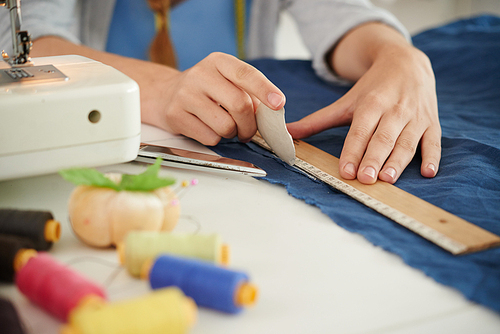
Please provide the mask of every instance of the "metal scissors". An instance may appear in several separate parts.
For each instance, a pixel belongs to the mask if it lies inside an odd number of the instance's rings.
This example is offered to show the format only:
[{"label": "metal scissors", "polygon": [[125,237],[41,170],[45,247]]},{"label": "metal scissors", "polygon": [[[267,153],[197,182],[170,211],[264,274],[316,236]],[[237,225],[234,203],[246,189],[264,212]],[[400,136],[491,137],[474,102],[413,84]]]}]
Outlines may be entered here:
[{"label": "metal scissors", "polygon": [[136,161],[148,163],[154,163],[158,156],[162,158],[162,165],[165,166],[182,168],[207,171],[208,170],[223,172],[234,172],[257,177],[263,177],[267,175],[265,171],[251,163],[243,161],[202,153],[181,149],[163,146],[141,143]]}]

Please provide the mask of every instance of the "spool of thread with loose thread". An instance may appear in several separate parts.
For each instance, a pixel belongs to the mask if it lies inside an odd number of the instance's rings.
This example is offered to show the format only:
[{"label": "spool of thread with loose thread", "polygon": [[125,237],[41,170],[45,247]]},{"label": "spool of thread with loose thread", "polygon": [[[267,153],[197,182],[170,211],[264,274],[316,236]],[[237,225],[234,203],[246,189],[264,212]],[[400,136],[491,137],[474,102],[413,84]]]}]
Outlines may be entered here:
[{"label": "spool of thread with loose thread", "polygon": [[132,276],[139,277],[144,263],[148,260],[160,254],[172,254],[186,257],[199,259],[213,263],[226,265],[229,264],[230,250],[228,244],[223,244],[220,236],[216,234],[208,234],[206,235],[196,234],[148,231],[130,231],[122,244],[118,244],[117,249],[120,262],[124,265]]},{"label": "spool of thread with loose thread", "polygon": [[15,334],[25,334],[24,326],[12,302],[4,298],[0,298],[0,328],[2,333]]},{"label": "spool of thread with loose thread", "polygon": [[16,271],[31,257],[37,254],[32,241],[26,238],[10,235],[0,234],[0,281],[9,283],[13,282]]},{"label": "spool of thread with loose thread", "polygon": [[175,286],[179,288],[188,296],[194,299],[197,305],[233,314],[238,313],[246,307],[253,305],[256,302],[258,290],[256,286],[249,282],[248,275],[242,272],[235,271],[220,267],[210,263],[197,260],[167,255],[161,255],[156,258],[146,262],[143,267],[141,277],[149,280],[152,289],[157,289],[171,286]]},{"label": "spool of thread with loose thread", "polygon": [[196,321],[197,313],[196,305],[192,299],[187,297],[178,288],[165,288],[153,292],[145,296],[130,300],[108,304],[102,303],[83,305],[73,310],[70,315],[68,324],[61,330],[61,334],[162,334],[166,333],[173,334],[183,334],[188,332]]},{"label": "spool of thread with loose thread", "polygon": [[14,235],[24,237],[30,239],[34,244],[34,248],[39,251],[45,251],[50,249],[55,241],[56,243],[60,238],[60,223],[54,219],[53,215],[47,211],[24,210],[8,209],[0,209],[0,233]]},{"label": "spool of thread with loose thread", "polygon": [[106,294],[103,288],[88,279],[77,272],[58,262],[46,253],[41,252],[26,259],[24,264],[20,264],[15,276],[15,281],[18,288],[29,300],[60,320],[66,321],[71,310],[82,304],[86,303],[90,300],[106,300]]}]

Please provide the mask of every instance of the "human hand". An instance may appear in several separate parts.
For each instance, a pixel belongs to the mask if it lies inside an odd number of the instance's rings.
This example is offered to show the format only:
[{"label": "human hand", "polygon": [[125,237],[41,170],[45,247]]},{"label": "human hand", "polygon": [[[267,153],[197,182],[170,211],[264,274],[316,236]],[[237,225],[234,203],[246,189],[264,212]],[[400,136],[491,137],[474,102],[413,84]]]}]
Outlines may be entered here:
[{"label": "human hand", "polygon": [[48,56],[66,54],[76,54],[100,61],[116,68],[136,81],[140,86],[141,112],[141,121],[164,129],[172,133],[188,136],[206,145],[216,145],[222,137],[229,138],[236,136],[242,141],[249,141],[256,132],[255,110],[261,102],[275,110],[282,108],[285,103],[285,95],[260,72],[250,65],[230,55],[221,53],[212,53],[192,68],[181,72],[167,66],[99,51],[82,45],[78,45],[55,36],[47,36],[36,40],[33,56]]},{"label": "human hand", "polygon": [[219,53],[212,53],[196,65],[189,69],[171,76],[164,87],[161,93],[162,106],[157,112],[155,124],[174,134],[181,134],[194,139],[206,145],[215,145],[223,138],[230,138],[238,136],[239,140],[247,143],[257,131],[255,116],[255,111],[261,101],[272,109],[277,110],[283,107],[285,100],[284,94],[275,86],[259,71],[250,65],[230,55]]},{"label": "human hand", "polygon": [[288,124],[288,130],[294,138],[304,138],[333,127],[351,124],[339,161],[340,175],[346,179],[358,179],[361,183],[372,184],[378,179],[391,183],[395,182],[412,159],[420,142],[422,155],[421,174],[425,177],[434,177],[437,172],[441,155],[441,129],[439,123],[434,75],[428,58],[415,48],[408,46],[395,52],[394,49],[389,53],[377,58],[351,89],[338,101],[296,122]]}]

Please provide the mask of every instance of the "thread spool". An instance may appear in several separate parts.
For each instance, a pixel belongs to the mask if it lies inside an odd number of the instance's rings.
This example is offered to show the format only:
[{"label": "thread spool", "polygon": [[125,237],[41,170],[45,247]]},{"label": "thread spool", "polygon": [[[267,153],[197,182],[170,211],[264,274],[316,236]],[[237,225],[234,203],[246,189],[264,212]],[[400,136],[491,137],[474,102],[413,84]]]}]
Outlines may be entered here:
[{"label": "thread spool", "polygon": [[166,288],[154,292],[145,296],[127,301],[108,304],[96,304],[89,306],[85,305],[74,310],[70,315],[68,325],[61,330],[61,334],[167,334],[184,334],[195,324],[197,311],[194,301],[186,297],[178,288]]},{"label": "thread spool", "polygon": [[35,250],[44,251],[49,249],[52,247],[53,243],[58,241],[60,237],[60,223],[56,221],[51,213],[47,211],[24,210],[6,209],[0,209],[0,233],[9,234],[25,237],[33,241]]},{"label": "thread spool", "polygon": [[18,270],[15,279],[18,289],[31,301],[62,321],[66,321],[71,310],[77,306],[88,297],[93,296],[97,298],[106,299],[106,295],[103,288],[92,282],[85,277],[74,271],[64,265],[57,262],[47,254],[42,252],[36,256],[28,259],[25,265]]},{"label": "thread spool", "polygon": [[10,301],[6,299],[0,298],[0,326],[2,333],[15,334],[24,334],[25,332],[23,325],[19,316],[14,306]]},{"label": "thread spool", "polygon": [[228,245],[222,243],[220,236],[216,234],[209,234],[207,235],[180,233],[145,231],[130,231],[127,236],[124,243],[118,245],[117,249],[121,263],[125,265],[131,275],[137,277],[140,275],[141,269],[145,261],[158,255],[164,253],[171,254],[200,259],[206,261],[214,263],[227,265],[229,262],[230,251]]},{"label": "thread spool", "polygon": [[19,268],[27,260],[26,256],[37,255],[32,241],[26,238],[10,235],[0,235],[0,281],[11,283],[14,279],[16,268]]},{"label": "thread spool", "polygon": [[173,286],[179,287],[186,295],[194,299],[197,305],[214,309],[228,313],[239,313],[244,307],[253,305],[256,301],[258,290],[256,286],[248,282],[248,276],[244,273],[230,270],[205,262],[193,259],[184,258],[167,255],[161,255],[153,261],[147,262],[143,267],[142,278],[148,278],[152,289],[155,289]]}]

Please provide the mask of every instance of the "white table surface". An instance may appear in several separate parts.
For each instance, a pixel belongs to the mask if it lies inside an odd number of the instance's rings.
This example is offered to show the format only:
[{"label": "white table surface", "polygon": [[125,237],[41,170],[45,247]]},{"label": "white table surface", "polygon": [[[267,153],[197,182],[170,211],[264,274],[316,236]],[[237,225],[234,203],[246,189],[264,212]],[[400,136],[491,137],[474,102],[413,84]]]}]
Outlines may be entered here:
[{"label": "white table surface", "polygon": [[[206,309],[199,309],[197,322],[190,333],[380,333],[500,333],[500,315],[482,306],[469,302],[455,290],[437,283],[419,271],[404,264],[400,258],[372,245],[361,236],[340,228],[318,209],[288,195],[284,187],[243,175],[195,171],[172,168],[163,168],[160,175],[176,177],[177,181],[199,179],[199,184],[184,190],[180,199],[182,211],[176,231],[195,231],[199,228],[200,233],[218,233],[231,248],[231,268],[247,272],[259,289],[259,298],[256,305],[237,315],[229,315]],[[75,237],[68,221],[67,201],[74,186],[56,174],[0,182],[0,208],[50,210],[62,225],[62,238],[50,251],[54,257],[105,286],[112,302],[149,293],[147,282],[130,277],[124,269],[120,269],[114,249],[95,249],[85,245]],[[29,333],[57,333],[61,325],[57,320],[27,300],[13,285],[0,284],[0,294],[14,301]],[[205,147],[184,138],[170,136],[158,129],[143,125],[143,141],[209,152]],[[127,163],[99,168],[102,172],[115,171],[129,173],[140,173],[147,167],[139,163]]]}]

